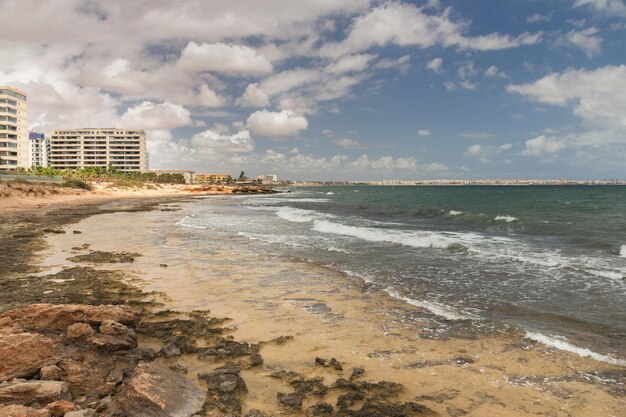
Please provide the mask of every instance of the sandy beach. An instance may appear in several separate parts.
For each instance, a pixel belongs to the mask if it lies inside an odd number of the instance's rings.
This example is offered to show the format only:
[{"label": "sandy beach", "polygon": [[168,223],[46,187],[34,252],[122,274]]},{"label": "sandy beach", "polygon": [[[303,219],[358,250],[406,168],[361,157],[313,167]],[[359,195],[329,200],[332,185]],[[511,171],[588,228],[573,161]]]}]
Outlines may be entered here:
[{"label": "sandy beach", "polygon": [[[284,257],[248,252],[236,238],[217,237],[206,243],[170,231],[195,202],[156,199],[91,201],[85,206],[75,200],[71,206],[79,210],[54,225],[55,230],[35,239],[15,254],[26,260],[28,252],[34,254],[28,268],[4,268],[2,310],[19,307],[28,301],[7,293],[7,280],[38,280],[41,289],[29,291],[28,303],[64,303],[75,298],[70,293],[94,293],[80,285],[78,275],[90,276],[89,280],[110,279],[111,274],[134,289],[87,302],[134,305],[144,322],[155,322],[160,317],[186,317],[194,311],[210,311],[210,317],[223,320],[225,338],[249,347],[235,355],[203,355],[196,349],[181,349],[180,339],[173,355],[163,355],[163,346],[171,343],[153,330],[138,333],[139,345],[160,352],[154,362],[185,371],[185,381],[204,392],[208,384],[198,378],[234,360],[239,362],[240,376],[248,388],[237,396],[241,410],[205,405],[201,415],[327,415],[420,415],[465,416],[620,416],[626,404],[624,394],[625,368],[547,347],[515,333],[472,335],[465,328],[471,322],[434,327],[421,319],[424,310],[369,288],[362,280],[316,265]],[[216,339],[197,337],[198,346],[210,348]],[[139,293],[149,294],[149,300],[138,303]],[[31,229],[45,217],[29,219]],[[126,253],[134,255],[119,259],[113,255]],[[2,241],[11,241],[5,228]],[[263,363],[251,362],[259,353]],[[212,400],[221,405],[219,394]]]}]

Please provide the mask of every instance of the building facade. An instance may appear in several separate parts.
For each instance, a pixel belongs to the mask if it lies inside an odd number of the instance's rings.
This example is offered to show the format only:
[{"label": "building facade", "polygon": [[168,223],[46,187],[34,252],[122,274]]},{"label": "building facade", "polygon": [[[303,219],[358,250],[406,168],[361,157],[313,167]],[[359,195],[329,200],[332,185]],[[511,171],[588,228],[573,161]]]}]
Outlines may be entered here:
[{"label": "building facade", "polygon": [[166,174],[182,174],[185,180],[185,183],[189,184],[193,184],[195,179],[194,180],[195,173],[194,171],[186,170],[151,170],[151,172],[153,172],[157,174],[157,175]]},{"label": "building facade", "polygon": [[199,184],[206,183],[228,183],[232,182],[232,176],[229,174],[217,174],[199,173],[194,174],[194,181]]},{"label": "building facade", "polygon": [[50,138],[50,146],[49,165],[56,169],[72,169],[96,167],[105,168],[111,166],[122,172],[148,172],[148,162],[145,131],[140,130],[101,129],[84,128],[86,129],[62,130],[54,130]]},{"label": "building facade", "polygon": [[50,144],[49,137],[42,133],[30,132],[29,135],[29,161],[28,163],[29,167],[48,166],[48,161],[50,150]]},{"label": "building facade", "polygon": [[24,168],[28,167],[28,157],[29,145],[27,119],[28,115],[27,104],[27,97],[25,93],[15,88],[4,86],[0,86],[0,169],[9,169]]}]

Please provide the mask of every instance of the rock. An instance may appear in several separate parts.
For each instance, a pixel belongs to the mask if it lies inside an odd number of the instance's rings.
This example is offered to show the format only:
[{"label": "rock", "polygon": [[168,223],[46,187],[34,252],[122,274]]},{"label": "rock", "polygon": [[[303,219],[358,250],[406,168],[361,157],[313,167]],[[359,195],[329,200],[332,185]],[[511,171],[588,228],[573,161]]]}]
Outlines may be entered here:
[{"label": "rock", "polygon": [[96,416],[96,412],[94,409],[88,408],[87,409],[78,411],[72,411],[65,414],[65,417],[94,417]]},{"label": "rock", "polygon": [[315,360],[315,364],[318,365],[325,367],[327,366],[326,364],[326,360],[322,358],[318,357],[316,357]]},{"label": "rock", "polygon": [[76,323],[69,326],[68,327],[66,332],[66,336],[70,339],[76,340],[77,339],[87,339],[93,337],[95,334],[95,332],[91,326],[85,323]]},{"label": "rock", "polygon": [[277,398],[278,402],[281,406],[286,408],[292,411],[300,411],[302,408],[302,403],[304,398],[303,394],[298,392],[292,393],[281,393],[277,393]]},{"label": "rock", "polygon": [[48,404],[45,408],[49,411],[52,417],[61,417],[67,413],[75,409],[75,404],[71,402],[63,400],[59,400]]},{"label": "rock", "polygon": [[315,416],[330,416],[332,415],[334,410],[331,404],[321,401],[310,407],[311,414]]},{"label": "rock", "polygon": [[350,380],[353,380],[361,377],[365,372],[364,368],[360,368],[360,367],[358,368],[354,368],[350,377]]},{"label": "rock", "polygon": [[216,406],[221,411],[225,413],[240,413],[242,408],[241,400],[241,396],[247,392],[247,387],[244,380],[239,376],[240,368],[232,362],[228,362],[224,366],[219,367],[208,373],[202,373],[198,375],[199,379],[203,380],[207,383],[208,391],[206,405]]},{"label": "rock", "polygon": [[244,417],[268,417],[272,415],[268,414],[256,409],[253,409],[246,413]]},{"label": "rock", "polygon": [[254,353],[249,344],[225,339],[221,339],[218,343],[211,347],[199,349],[199,353],[198,357],[201,358],[212,356],[218,359],[228,359],[247,355]]},{"label": "rock", "polygon": [[94,325],[99,325],[107,320],[112,320],[124,324],[131,324],[135,317],[132,308],[126,306],[110,305],[98,305],[98,306],[78,304],[63,304],[59,305],[47,304],[32,304],[24,307],[4,312],[0,317],[9,317],[13,323],[26,330],[43,331],[47,331],[56,330],[61,331],[75,323],[88,323]]},{"label": "rock", "polygon": [[334,368],[334,369],[339,371],[343,370],[342,364],[337,359],[333,358],[332,357],[328,364],[328,366]]},{"label": "rock", "polygon": [[18,380],[0,385],[0,402],[7,404],[29,405],[35,403],[46,404],[60,400],[72,400],[66,383],[57,381],[28,381],[22,382]]},{"label": "rock", "polygon": [[57,366],[55,365],[49,365],[41,368],[39,373],[40,375],[40,379],[42,380],[46,380],[57,381],[61,379],[62,370]]},{"label": "rock", "polygon": [[167,342],[161,349],[160,352],[162,356],[166,358],[170,358],[175,356],[179,356],[181,354],[181,350],[178,347],[178,346],[171,342]]},{"label": "rock", "polygon": [[45,409],[36,409],[19,405],[12,405],[4,406],[0,405],[0,417],[50,417],[50,413]]},{"label": "rock", "polygon": [[91,343],[97,348],[106,350],[107,351],[129,350],[137,347],[136,334],[133,330],[122,324],[111,320],[105,320],[99,328],[100,332],[90,339]]},{"label": "rock", "polygon": [[5,335],[0,337],[0,359],[0,378],[0,382],[16,378],[23,378],[33,376],[43,366],[49,365],[57,361],[56,343],[51,339],[39,334],[22,333]]},{"label": "rock", "polygon": [[78,230],[73,230],[73,234],[80,234],[83,232]]},{"label": "rock", "polygon": [[142,363],[135,368],[132,376],[122,384],[116,396],[118,406],[128,415],[135,417],[162,417],[171,416],[182,417],[191,416],[201,411],[205,400],[205,393],[175,372],[164,366],[154,363]]}]

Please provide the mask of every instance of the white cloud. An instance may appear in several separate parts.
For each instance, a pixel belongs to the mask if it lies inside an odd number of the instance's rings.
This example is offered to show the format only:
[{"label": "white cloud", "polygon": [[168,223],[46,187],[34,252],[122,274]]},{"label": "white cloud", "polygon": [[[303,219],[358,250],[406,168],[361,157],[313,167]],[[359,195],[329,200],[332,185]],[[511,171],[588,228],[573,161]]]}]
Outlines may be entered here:
[{"label": "white cloud", "polygon": [[128,108],[121,118],[122,122],[126,127],[135,129],[158,130],[166,130],[184,126],[191,124],[190,112],[182,106],[166,102],[158,104],[148,101],[144,101],[136,106]]},{"label": "white cloud", "polygon": [[564,36],[563,42],[565,42],[581,49],[590,57],[601,53],[603,39],[597,35],[599,31],[596,27],[592,27],[580,31],[572,30]]},{"label": "white cloud", "polygon": [[418,135],[421,136],[430,136],[431,134],[431,132],[429,130],[425,129],[419,129],[417,132]]},{"label": "white cloud", "polygon": [[484,73],[484,75],[488,77],[495,78],[509,78],[509,77],[504,71],[500,71],[497,66],[493,65],[492,64]]},{"label": "white cloud", "polygon": [[334,74],[339,74],[351,72],[359,72],[365,70],[369,64],[376,56],[371,54],[358,54],[356,55],[351,55],[343,57],[336,61],[328,65],[325,69],[326,72]]},{"label": "white cloud", "polygon": [[334,143],[341,147],[345,149],[356,149],[361,147],[361,145],[356,139],[346,138],[345,137],[334,140]]},{"label": "white cloud", "polygon": [[410,62],[411,56],[409,55],[404,55],[396,59],[392,59],[388,58],[379,60],[374,66],[374,68],[379,69],[395,69],[401,72],[401,73],[405,73],[409,70],[411,66]]},{"label": "white cloud", "polygon": [[551,14],[543,15],[539,13],[535,13],[532,15],[527,17],[526,21],[529,23],[534,23],[532,24],[539,23],[546,23],[551,21],[552,20],[552,16]]},{"label": "white cloud", "polygon": [[412,5],[396,2],[386,2],[356,19],[347,37],[342,42],[328,43],[321,48],[322,54],[328,56],[341,56],[366,50],[372,47],[392,44],[400,46],[414,45],[423,48],[439,45],[447,47],[457,47],[461,49],[492,50],[504,49],[537,43],[540,38],[540,34],[525,34],[515,37],[493,33],[481,36],[467,37],[462,34],[468,29],[468,23],[452,21],[450,17],[451,9],[447,7],[442,14],[425,14],[423,9]]},{"label": "white cloud", "polygon": [[443,63],[443,59],[441,58],[434,58],[427,63],[427,68],[436,73],[440,73],[442,71]]},{"label": "white cloud", "polygon": [[510,151],[512,148],[512,144],[508,143],[497,147],[495,146],[488,146],[480,144],[476,144],[469,146],[466,150],[464,154],[465,156],[475,158],[484,163],[491,163],[494,157],[502,153]]},{"label": "white cloud", "polygon": [[459,133],[459,137],[469,139],[488,139],[493,137],[493,134],[488,132],[461,132],[463,133]]},{"label": "white cloud", "polygon": [[470,81],[469,80],[465,80],[457,84],[461,87],[467,90],[476,90],[478,86],[478,84]]},{"label": "white cloud", "polygon": [[559,106],[565,106],[572,105],[574,114],[581,118],[587,126],[599,129],[611,129],[626,132],[626,65],[607,66],[592,70],[579,70],[571,69],[561,73],[553,73],[531,83],[516,85],[508,85],[507,92],[520,94],[538,102]]},{"label": "white cloud", "polygon": [[574,0],[574,7],[589,7],[597,12],[604,13],[610,15],[626,16],[626,6],[622,0]]},{"label": "white cloud", "polygon": [[555,137],[547,137],[544,135],[525,141],[525,148],[522,152],[522,155],[543,157],[552,155],[559,152],[567,147],[566,143],[562,140]]},{"label": "white cloud", "polygon": [[274,69],[268,59],[253,49],[242,45],[228,45],[220,42],[211,44],[198,44],[192,41],[188,43],[182,52],[178,65],[186,69],[197,71],[212,71],[232,75],[246,75],[271,73]]},{"label": "white cloud", "polygon": [[266,110],[262,110],[253,113],[248,117],[246,125],[249,130],[254,133],[263,136],[274,138],[281,138],[294,135],[302,130],[306,130],[308,126],[308,122],[305,117],[297,115],[293,111],[285,110],[278,112],[273,112]]},{"label": "white cloud", "polygon": [[193,136],[190,143],[194,150],[198,151],[204,154],[209,153],[214,154],[218,156],[227,154],[238,153],[248,153],[253,151],[255,147],[254,141],[251,138],[250,131],[243,130],[231,135],[228,134],[221,129],[214,129],[204,131]]},{"label": "white cloud", "polygon": [[246,88],[246,89],[240,98],[236,100],[236,104],[243,107],[266,107],[270,105],[270,99],[267,93],[260,88],[259,88],[257,83],[250,83]]},{"label": "white cloud", "polygon": [[260,86],[261,89],[271,96],[297,88],[311,84],[320,80],[321,76],[320,71],[312,69],[297,68],[278,73],[269,77],[262,82]]}]

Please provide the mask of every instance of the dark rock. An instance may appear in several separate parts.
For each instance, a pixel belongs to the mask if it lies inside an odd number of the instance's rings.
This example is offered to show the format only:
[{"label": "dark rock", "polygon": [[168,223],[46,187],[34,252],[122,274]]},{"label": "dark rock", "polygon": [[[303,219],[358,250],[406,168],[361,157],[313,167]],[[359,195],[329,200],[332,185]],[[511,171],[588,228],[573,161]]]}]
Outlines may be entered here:
[{"label": "dark rock", "polygon": [[0,403],[8,404],[29,405],[35,403],[47,404],[59,400],[71,400],[71,396],[69,392],[67,383],[56,381],[23,381],[15,380],[11,382],[0,384]]},{"label": "dark rock", "polygon": [[82,234],[82,231],[77,230],[73,230],[73,234]]},{"label": "dark rock", "polygon": [[437,413],[425,406],[411,402],[404,403],[378,402],[366,401],[360,409],[356,410],[349,410],[345,409],[338,412],[336,416],[347,417],[425,417],[425,416],[432,417],[437,416]]},{"label": "dark rock", "polygon": [[475,362],[474,359],[468,357],[458,356],[453,358],[452,357],[451,363],[458,365],[472,364]]},{"label": "dark rock", "polygon": [[211,408],[216,407],[221,411],[225,413],[240,413],[242,409],[241,396],[247,392],[247,388],[245,382],[240,376],[240,368],[232,362],[228,362],[223,366],[217,368],[210,372],[198,374],[198,378],[206,382],[208,390],[207,399],[205,404],[205,408]]},{"label": "dark rock", "polygon": [[318,357],[316,357],[315,360],[315,364],[321,366],[326,367],[327,365],[327,363],[325,359]]},{"label": "dark rock", "polygon": [[358,402],[363,400],[367,397],[361,392],[357,391],[352,391],[345,394],[339,395],[337,402],[337,406],[341,409],[346,409],[352,406]]},{"label": "dark rock", "polygon": [[248,343],[242,343],[225,339],[220,339],[218,343],[211,347],[198,349],[199,358],[213,357],[217,359],[228,359],[251,354],[253,351]]},{"label": "dark rock", "polygon": [[170,368],[171,369],[176,372],[182,374],[186,374],[188,373],[188,369],[185,367],[179,364],[174,364],[176,365],[171,365]]},{"label": "dark rock", "polygon": [[271,414],[263,413],[262,411],[255,409],[253,409],[246,413],[244,417],[269,417],[270,415]]},{"label": "dark rock", "polygon": [[130,263],[134,262],[136,258],[142,255],[138,253],[120,252],[112,252],[94,251],[87,254],[74,256],[67,259],[73,262],[82,263],[90,263],[94,264],[101,263]]},{"label": "dark rock", "polygon": [[414,399],[417,401],[431,401],[437,403],[442,403],[453,399],[457,397],[460,393],[459,391],[454,389],[448,390],[442,390],[431,394],[423,395],[419,396]]},{"label": "dark rock", "polygon": [[163,357],[168,358],[175,357],[173,356],[178,356],[181,354],[181,350],[179,349],[177,345],[171,342],[168,342],[161,348],[160,353]]},{"label": "dark rock", "polygon": [[328,366],[340,371],[343,370],[342,364],[336,359],[335,358],[331,358],[330,362],[329,360]]},{"label": "dark rock", "polygon": [[331,404],[321,401],[319,401],[319,402],[312,406],[310,409],[311,414],[315,416],[330,416],[333,414],[334,410]]},{"label": "dark rock", "polygon": [[289,410],[294,411],[299,411],[302,409],[302,405],[304,397],[302,393],[298,392],[292,393],[281,393],[277,393],[277,398],[279,405]]},{"label": "dark rock", "polygon": [[350,380],[353,380],[359,378],[364,375],[365,371],[364,368],[360,368],[354,368],[350,377]]}]

